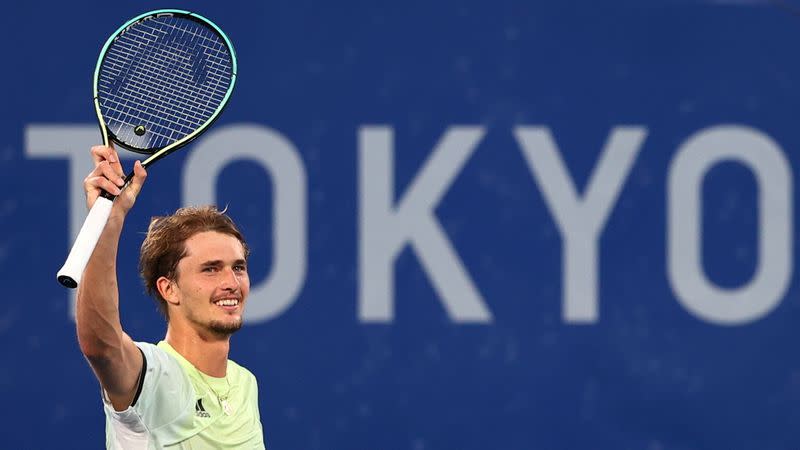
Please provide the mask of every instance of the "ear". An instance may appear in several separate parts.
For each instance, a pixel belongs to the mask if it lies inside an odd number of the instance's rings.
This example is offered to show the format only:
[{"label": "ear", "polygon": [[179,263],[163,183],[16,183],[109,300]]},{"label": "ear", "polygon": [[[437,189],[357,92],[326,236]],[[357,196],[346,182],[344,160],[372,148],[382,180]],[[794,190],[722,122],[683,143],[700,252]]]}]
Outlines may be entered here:
[{"label": "ear", "polygon": [[176,305],[180,304],[180,300],[179,300],[177,284],[172,280],[163,276],[156,281],[156,286],[158,291],[162,298],[166,300],[169,304]]}]

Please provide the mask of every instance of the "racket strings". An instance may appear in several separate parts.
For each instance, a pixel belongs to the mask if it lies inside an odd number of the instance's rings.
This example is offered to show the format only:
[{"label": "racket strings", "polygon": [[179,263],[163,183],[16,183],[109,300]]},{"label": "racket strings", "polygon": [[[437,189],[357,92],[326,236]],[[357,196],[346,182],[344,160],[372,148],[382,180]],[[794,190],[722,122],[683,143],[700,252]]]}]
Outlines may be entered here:
[{"label": "racket strings", "polygon": [[[233,76],[230,51],[223,41],[214,33],[200,24],[188,19],[169,17],[157,17],[137,23],[120,35],[108,50],[98,75],[98,94],[102,113],[109,128],[120,141],[138,149],[152,149],[161,148],[186,136],[202,126],[212,117],[226,97]],[[141,136],[134,130],[142,124],[146,132]]]},{"label": "racket strings", "polygon": [[[209,112],[204,110],[209,108],[214,100],[220,102],[224,94],[216,99],[211,98],[207,89],[195,89],[198,85],[195,80],[190,77],[193,73],[189,71],[191,62],[185,49],[180,46],[165,44],[161,43],[157,50],[146,56],[156,56],[147,64],[141,64],[137,65],[138,70],[131,75],[130,82],[126,86],[126,95],[130,96],[151,94],[143,103],[146,109],[140,119],[152,122],[159,113],[165,114],[167,121],[172,121],[174,125],[183,125],[176,129],[165,123],[165,130],[170,132],[169,138],[179,138],[188,133],[194,128],[201,126]],[[166,77],[174,74],[181,86],[160,85],[154,84],[162,77]],[[179,96],[180,89],[184,89],[188,95]],[[190,123],[181,123],[183,118]],[[151,99],[155,96],[156,100]]]},{"label": "racket strings", "polygon": [[[114,112],[125,114],[133,117],[122,117],[121,120],[131,125],[144,122],[148,123],[155,122],[170,135],[164,135],[158,132],[156,128],[149,129],[154,135],[173,140],[177,140],[203,124],[213,111],[206,111],[204,115],[200,110],[209,104],[209,99],[203,104],[187,100],[189,97],[178,96],[173,89],[154,87],[147,82],[148,77],[141,74],[134,74],[125,89],[124,94],[128,97],[141,96],[138,107],[131,109],[128,102],[109,100],[109,109]],[[119,138],[126,139],[133,136],[129,134],[133,128],[128,127],[125,134],[117,133]],[[148,142],[148,146],[159,145]],[[196,97],[201,97],[195,93]],[[153,99],[154,94],[157,98]]]},{"label": "racket strings", "polygon": [[[174,107],[165,111],[158,111],[178,122],[183,118],[200,126],[203,122],[201,117],[194,118],[193,114],[209,107],[211,99],[203,90],[194,89],[194,85],[191,81],[180,76],[180,72],[172,73],[178,68],[170,66],[170,61],[154,59],[148,64],[142,64],[136,65],[136,69],[129,76],[129,83],[122,85],[123,97],[141,96],[143,105],[154,110],[163,106],[165,102]],[[177,89],[173,86],[159,83],[160,77],[168,77],[171,73],[179,78],[185,84]],[[173,62],[183,55],[173,51]],[[180,89],[184,89],[188,95],[181,97]],[[182,117],[171,113],[182,113]],[[199,102],[195,100],[204,100],[204,102]],[[216,100],[221,102],[221,97]]]},{"label": "racket strings", "polygon": [[[181,98],[177,99],[182,106],[207,107],[212,100],[217,101],[221,100],[219,89],[217,91],[206,89],[201,90],[193,89],[194,84],[179,72],[173,73],[174,68],[169,67],[170,62],[164,58],[160,60],[156,58],[162,55],[158,55],[148,64],[138,65],[133,73],[128,73],[130,83],[122,84],[121,88],[135,91],[135,95],[144,95],[148,88],[152,88],[156,94],[165,95],[175,95],[181,91],[168,84],[157,84],[153,82],[169,75],[186,84],[180,88],[191,91],[192,97]],[[220,82],[214,84],[205,87],[217,87]],[[192,100],[201,99],[206,103],[203,103]],[[172,60],[177,60],[179,56],[175,55]],[[220,94],[224,98],[224,91]]]},{"label": "racket strings", "polygon": [[[145,43],[153,47],[153,51],[148,52],[142,56],[154,58],[149,61],[157,64],[151,68],[161,69],[161,73],[151,74],[157,76],[169,76],[168,69],[165,65],[182,65],[183,71],[172,74],[176,79],[188,83],[182,86],[190,89],[194,87],[214,87],[219,84],[220,78],[224,78],[230,82],[230,60],[226,48],[217,42],[216,48],[212,48],[202,42],[198,43],[189,41],[182,43],[176,38],[182,37],[173,35],[170,43],[179,45],[166,45],[163,40],[159,41],[146,41]],[[205,85],[197,81],[198,72],[197,67],[201,67],[201,70],[206,69],[197,63],[204,62],[203,58],[193,57],[187,52],[189,48],[193,49],[199,45],[205,48],[204,54],[210,56],[217,56],[218,61],[223,61],[218,55],[223,54],[227,59],[228,64],[223,66],[218,62],[214,62],[217,66],[221,66],[224,71],[216,70],[214,74],[217,82]],[[201,36],[196,33],[188,32],[191,36],[201,37],[204,41],[208,41],[208,36]],[[185,33],[186,28],[175,27],[175,30]],[[133,40],[130,45],[135,45],[140,43]],[[202,91],[195,91],[195,95],[205,93]],[[209,50],[213,50],[214,54],[209,55]],[[145,63],[143,67],[146,71],[148,67]],[[201,77],[205,78],[206,73],[202,73]]]}]

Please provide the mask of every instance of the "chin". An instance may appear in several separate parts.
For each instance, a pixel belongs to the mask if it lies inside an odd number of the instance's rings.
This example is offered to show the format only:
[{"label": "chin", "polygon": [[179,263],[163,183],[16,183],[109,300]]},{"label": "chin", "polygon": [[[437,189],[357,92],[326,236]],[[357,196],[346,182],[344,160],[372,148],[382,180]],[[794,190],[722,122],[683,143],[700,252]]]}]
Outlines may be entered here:
[{"label": "chin", "polygon": [[242,328],[243,324],[243,320],[239,318],[234,321],[211,321],[208,325],[209,330],[217,334],[226,335],[230,335]]}]

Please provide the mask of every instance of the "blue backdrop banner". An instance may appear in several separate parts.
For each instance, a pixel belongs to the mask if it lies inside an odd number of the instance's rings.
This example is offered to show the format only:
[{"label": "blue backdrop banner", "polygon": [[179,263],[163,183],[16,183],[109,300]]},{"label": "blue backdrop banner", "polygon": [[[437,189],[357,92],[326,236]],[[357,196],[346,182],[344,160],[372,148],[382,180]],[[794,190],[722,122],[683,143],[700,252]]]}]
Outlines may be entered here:
[{"label": "blue backdrop banner", "polygon": [[[363,450],[591,449],[600,450],[796,449],[800,447],[800,326],[800,290],[795,276],[798,145],[800,3],[760,0],[361,2],[297,2],[178,2],[15,3],[0,18],[5,38],[0,155],[0,265],[6,296],[0,307],[2,449],[103,448],[104,423],[99,386],[77,345],[73,294],[54,279],[86,214],[81,181],[92,168],[88,148],[101,142],[91,97],[92,73],[103,42],[125,20],[148,10],[167,7],[193,10],[214,21],[229,34],[239,57],[238,83],[227,110],[203,137],[154,167],[127,223],[119,254],[122,326],[136,340],[158,342],[167,328],[137,275],[138,250],[150,218],[189,204],[217,204],[228,209],[250,242],[252,290],[244,328],[232,338],[232,358],[256,374],[268,449]],[[126,169],[137,155],[123,152]]]}]

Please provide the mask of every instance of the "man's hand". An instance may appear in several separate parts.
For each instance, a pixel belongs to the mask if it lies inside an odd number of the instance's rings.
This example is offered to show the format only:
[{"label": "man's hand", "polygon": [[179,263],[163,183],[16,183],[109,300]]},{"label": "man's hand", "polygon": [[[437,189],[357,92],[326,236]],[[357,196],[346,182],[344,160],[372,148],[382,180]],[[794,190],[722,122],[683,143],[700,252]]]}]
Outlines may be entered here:
[{"label": "man's hand", "polygon": [[84,180],[84,187],[87,199],[87,206],[90,210],[102,190],[119,197],[114,201],[112,213],[116,212],[124,216],[131,209],[142,186],[147,176],[146,171],[138,160],[134,165],[134,175],[128,186],[124,188],[124,179],[125,175],[116,150],[110,146],[95,146],[90,149],[95,168]]}]

